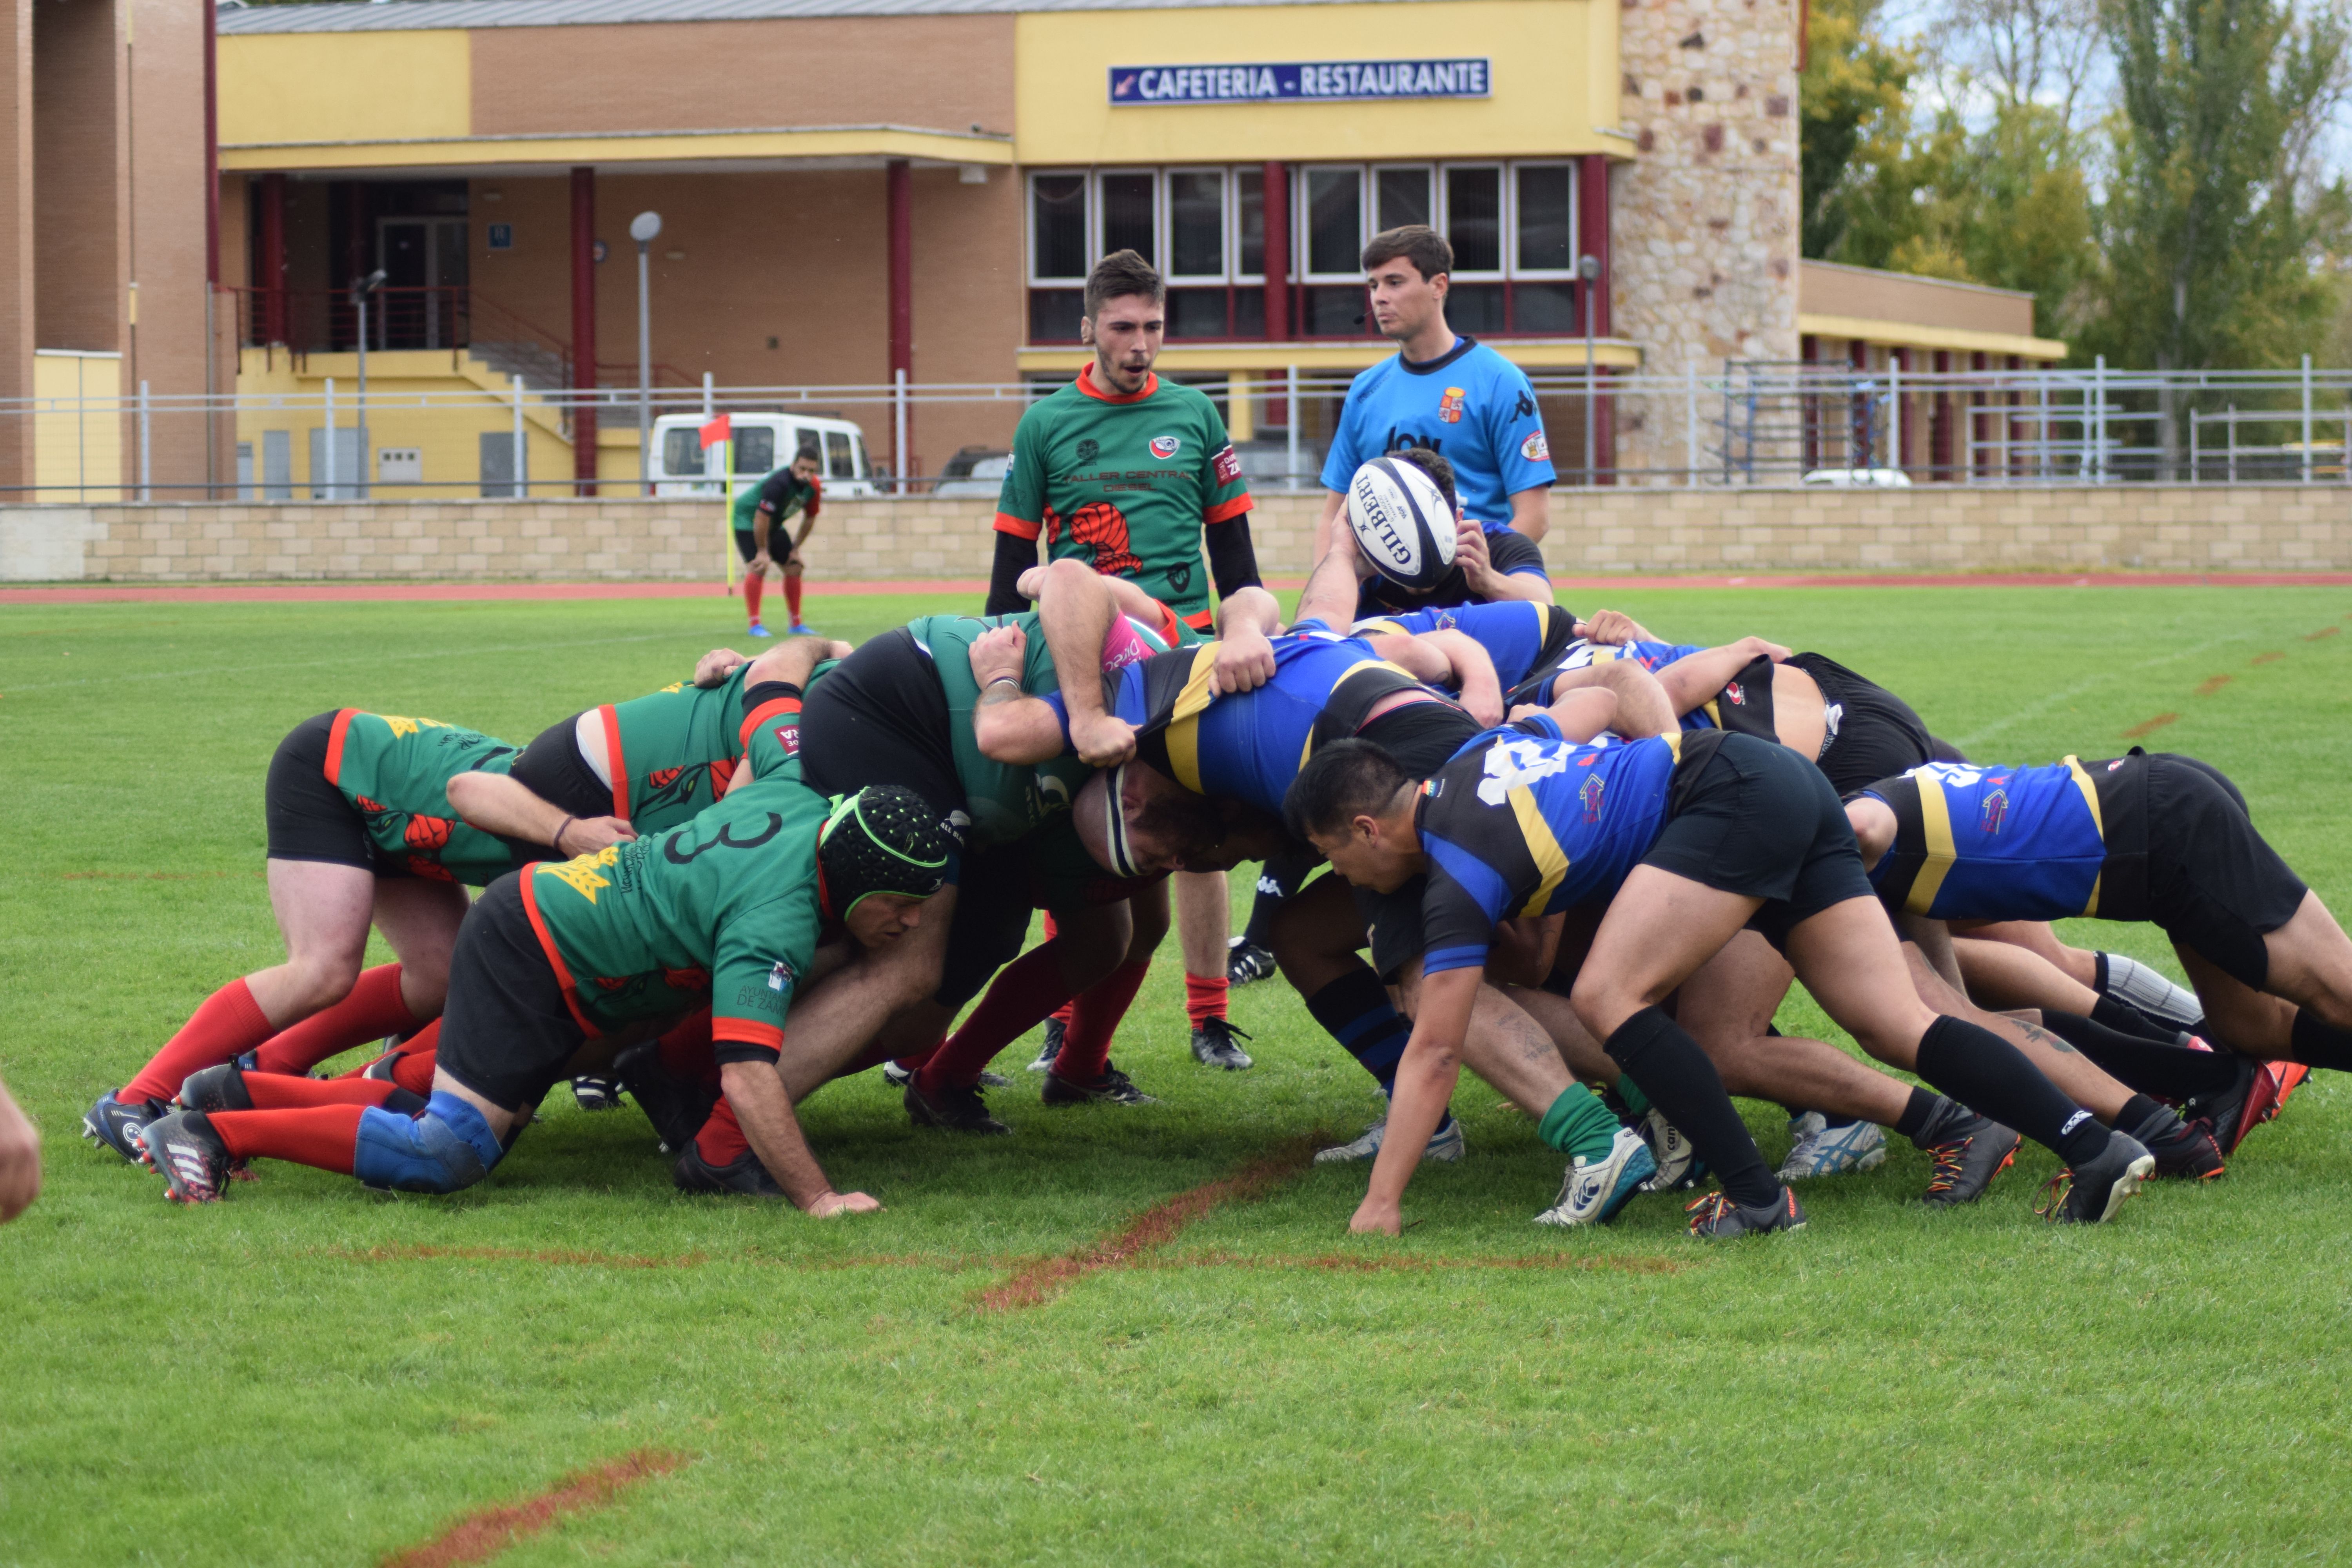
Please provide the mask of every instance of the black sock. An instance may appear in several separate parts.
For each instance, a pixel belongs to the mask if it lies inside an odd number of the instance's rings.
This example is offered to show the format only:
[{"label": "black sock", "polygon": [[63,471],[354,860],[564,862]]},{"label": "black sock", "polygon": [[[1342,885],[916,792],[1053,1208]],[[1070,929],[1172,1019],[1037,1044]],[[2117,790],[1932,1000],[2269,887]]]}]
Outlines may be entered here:
[{"label": "black sock", "polygon": [[2289,1052],[2290,1059],[2310,1067],[2352,1071],[2352,1033],[2334,1027],[2314,1015],[2308,1008],[2298,1008],[2292,1022]]},{"label": "black sock", "polygon": [[1309,1014],[1378,1080],[1384,1093],[1391,1093],[1398,1065],[1411,1034],[1411,1022],[1394,1010],[1388,994],[1369,966],[1359,964],[1305,1000]]},{"label": "black sock", "polygon": [[1262,879],[1244,935],[1248,942],[1271,950],[1270,927],[1274,917],[1285,900],[1278,895],[1269,894]]},{"label": "black sock", "polygon": [[2135,1094],[2119,1111],[2111,1125],[2113,1130],[2137,1137],[2155,1123],[2154,1136],[2168,1131],[2181,1120],[2175,1111],[2145,1094]]},{"label": "black sock", "polygon": [[2228,1089],[2237,1081],[2238,1059],[2229,1053],[2189,1050],[2172,1043],[2154,1043],[2139,1037],[2119,1033],[2083,1016],[2043,1008],[2043,1027],[2074,1046],[2105,1071],[2137,1091],[2185,1100]]},{"label": "black sock", "polygon": [[1629,1074],[1636,1076],[1651,1101],[1678,1129],[1717,1176],[1725,1192],[1743,1206],[1760,1207],[1778,1202],[1781,1189],[1721,1084],[1720,1076],[1696,1041],[1662,1010],[1653,1005],[1633,1015],[1604,1042],[1605,1052]]},{"label": "black sock", "polygon": [[1937,1108],[1938,1096],[1926,1089],[1915,1087],[1909,1090],[1909,1099],[1904,1110],[1895,1124],[1894,1131],[1899,1135],[1916,1141]]},{"label": "black sock", "polygon": [[[2090,1019],[2110,1030],[2130,1037],[2147,1039],[2161,1045],[2174,1045],[2182,1030],[2151,1018],[2130,1004],[2103,994],[2096,998]],[[2050,1011],[2044,1008],[2045,1019]]]},{"label": "black sock", "polygon": [[1949,1016],[1938,1016],[1918,1043],[1916,1075],[1958,1102],[2052,1149],[2072,1165],[2094,1157],[2105,1147],[2108,1131],[2061,1092],[2015,1046],[1983,1027]]},{"label": "black sock", "polygon": [[2095,973],[2092,988],[2103,995],[2107,992],[2109,975],[2108,954],[2103,951],[2094,952]]}]

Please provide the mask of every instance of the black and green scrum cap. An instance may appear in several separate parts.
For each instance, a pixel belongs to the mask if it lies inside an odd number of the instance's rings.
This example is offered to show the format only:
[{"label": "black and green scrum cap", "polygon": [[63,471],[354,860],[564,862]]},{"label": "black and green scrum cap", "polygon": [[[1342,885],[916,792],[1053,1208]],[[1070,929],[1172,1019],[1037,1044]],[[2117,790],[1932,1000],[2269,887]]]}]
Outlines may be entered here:
[{"label": "black and green scrum cap", "polygon": [[836,918],[845,919],[862,899],[877,893],[926,899],[940,889],[954,842],[946,825],[920,795],[902,785],[875,785],[833,799],[831,813],[819,836],[819,857]]}]

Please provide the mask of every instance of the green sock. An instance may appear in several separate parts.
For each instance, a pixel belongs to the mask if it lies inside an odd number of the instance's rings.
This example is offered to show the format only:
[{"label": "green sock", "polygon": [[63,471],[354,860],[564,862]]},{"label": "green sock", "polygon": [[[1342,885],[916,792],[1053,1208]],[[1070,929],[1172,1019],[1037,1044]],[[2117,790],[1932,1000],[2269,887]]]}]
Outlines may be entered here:
[{"label": "green sock", "polygon": [[1569,1155],[1596,1161],[1607,1157],[1619,1129],[1618,1120],[1587,1087],[1573,1083],[1550,1106],[1539,1122],[1538,1135],[1549,1147]]},{"label": "green sock", "polygon": [[1616,1094],[1631,1113],[1638,1117],[1646,1115],[1652,1109],[1651,1103],[1631,1078],[1622,1074],[1615,1087]]}]

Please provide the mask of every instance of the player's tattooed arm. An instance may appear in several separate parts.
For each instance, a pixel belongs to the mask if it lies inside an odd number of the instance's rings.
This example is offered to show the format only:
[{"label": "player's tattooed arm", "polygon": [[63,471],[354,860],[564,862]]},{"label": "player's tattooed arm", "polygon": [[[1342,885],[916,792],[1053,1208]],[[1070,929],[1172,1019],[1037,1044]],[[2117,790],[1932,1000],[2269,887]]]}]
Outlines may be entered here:
[{"label": "player's tattooed arm", "polygon": [[968,653],[972,675],[981,689],[972,715],[974,740],[983,755],[1008,765],[1034,765],[1061,754],[1067,748],[1058,716],[1048,703],[1022,690],[1021,678],[1025,660],[1026,638],[1018,626],[1007,626],[991,629],[973,641]]}]

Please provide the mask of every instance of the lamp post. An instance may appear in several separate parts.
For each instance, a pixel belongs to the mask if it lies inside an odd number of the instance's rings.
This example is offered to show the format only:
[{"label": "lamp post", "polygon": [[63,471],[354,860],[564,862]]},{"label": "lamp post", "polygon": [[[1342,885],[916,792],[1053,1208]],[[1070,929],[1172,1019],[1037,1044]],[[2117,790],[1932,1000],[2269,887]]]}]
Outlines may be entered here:
[{"label": "lamp post", "polygon": [[353,279],[350,297],[356,310],[358,329],[356,435],[359,455],[354,490],[358,499],[366,499],[368,477],[368,441],[366,417],[368,327],[369,299],[384,284],[387,273],[380,268],[362,278]]},{"label": "lamp post", "polygon": [[1595,365],[1595,318],[1593,290],[1601,268],[1599,258],[1587,253],[1579,258],[1578,274],[1582,283],[1582,311],[1585,343],[1585,378],[1586,402],[1584,406],[1582,483],[1589,488],[1596,483],[1597,378]]},{"label": "lamp post", "polygon": [[649,245],[662,231],[662,219],[657,213],[646,211],[633,218],[628,229],[638,248],[638,309],[637,312],[638,418],[641,491],[647,496],[652,493],[650,468],[650,363]]}]

